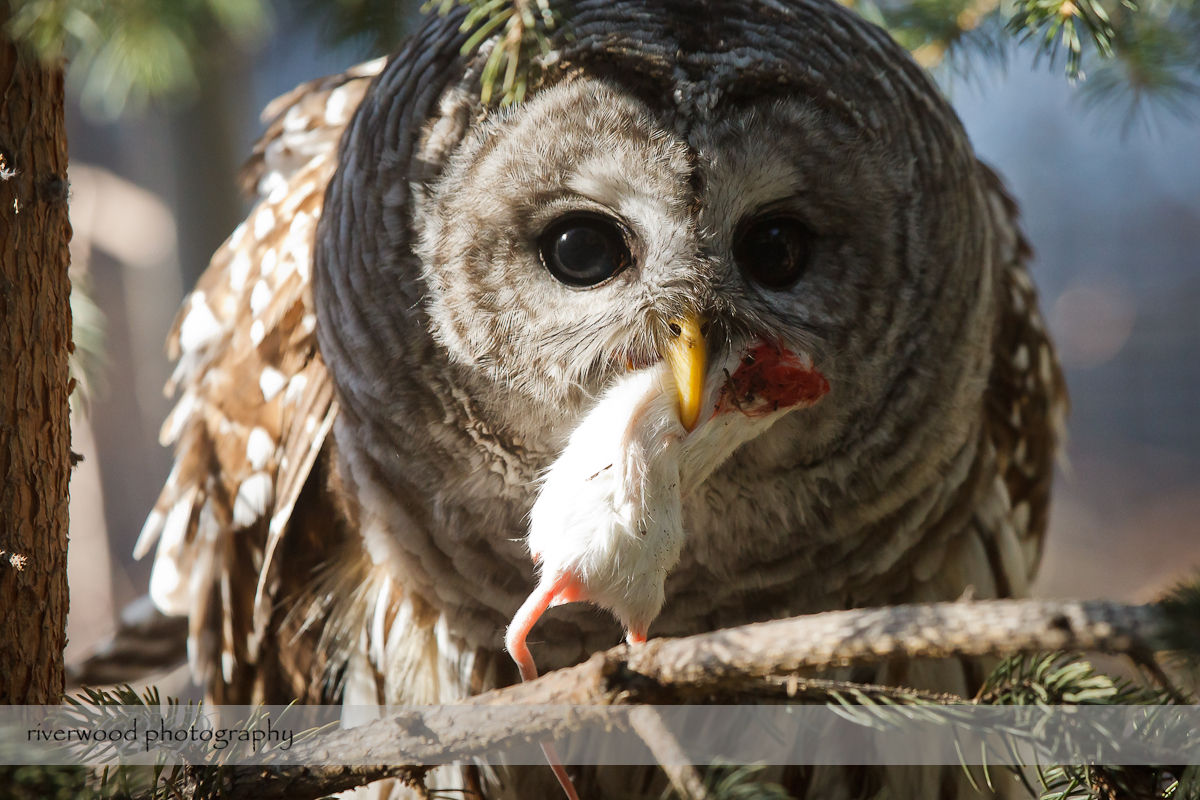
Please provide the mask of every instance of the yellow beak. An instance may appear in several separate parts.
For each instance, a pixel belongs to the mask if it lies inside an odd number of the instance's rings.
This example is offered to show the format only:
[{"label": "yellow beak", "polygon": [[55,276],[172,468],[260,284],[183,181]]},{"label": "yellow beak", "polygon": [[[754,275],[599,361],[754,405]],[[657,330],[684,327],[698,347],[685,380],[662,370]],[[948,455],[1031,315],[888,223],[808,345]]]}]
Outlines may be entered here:
[{"label": "yellow beak", "polygon": [[700,414],[706,367],[707,348],[702,330],[703,320],[692,313],[683,318],[669,320],[672,337],[666,346],[663,355],[672,370],[678,392],[680,421],[689,433],[696,425]]}]

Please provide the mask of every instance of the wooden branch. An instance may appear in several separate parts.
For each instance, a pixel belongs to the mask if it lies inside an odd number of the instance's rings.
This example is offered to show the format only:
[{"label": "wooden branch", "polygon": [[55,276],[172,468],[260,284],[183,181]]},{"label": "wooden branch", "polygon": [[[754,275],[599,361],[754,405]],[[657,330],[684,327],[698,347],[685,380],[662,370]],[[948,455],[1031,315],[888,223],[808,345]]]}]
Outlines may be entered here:
[{"label": "wooden branch", "polygon": [[[496,690],[462,701],[465,706],[525,705],[519,728],[513,728],[511,714],[465,718],[453,706],[403,714],[319,738],[304,754],[312,765],[335,761],[337,752],[372,752],[384,763],[443,763],[494,751],[517,742],[531,743],[563,737],[593,718],[613,719],[603,711],[609,705],[665,704],[736,699],[747,691],[773,691],[782,699],[818,682],[796,677],[796,673],[902,658],[1001,655],[1042,651],[1093,651],[1142,657],[1163,648],[1164,614],[1156,605],[1134,606],[1114,603],[1002,600],[901,606],[832,612],[761,623],[676,639],[656,639],[638,647],[618,646],[575,666],[551,672],[534,681]],[[320,767],[239,768],[247,777],[226,786],[224,797],[257,800],[315,798],[384,777],[421,775],[419,767]],[[552,706],[575,705],[568,716]],[[690,785],[690,777],[682,772],[676,778]]]},{"label": "wooden branch", "polygon": [[672,732],[667,728],[657,710],[649,706],[643,706],[632,710],[630,717],[633,728],[651,751],[659,765],[664,771],[677,795],[684,800],[708,800],[709,794],[699,773],[690,762]]},{"label": "wooden branch", "polygon": [[627,655],[627,669],[647,679],[679,689],[762,679],[799,671],[878,662],[894,658],[939,658],[957,656],[1007,655],[1022,652],[1070,650],[1139,655],[1162,649],[1164,618],[1156,605],[1134,606],[1101,601],[1079,602],[1021,600],[999,600],[901,606],[833,612],[756,624],[679,639],[653,640]]},{"label": "wooden branch", "polygon": [[182,793],[182,797],[206,800],[213,796],[223,798],[255,798],[259,800],[313,800],[393,777],[406,784],[422,786],[427,768],[401,765],[391,766],[312,765],[299,767],[290,767],[284,770],[267,766],[222,767],[218,783],[219,789],[215,794],[210,774],[213,767],[193,767],[188,769],[189,778]]}]

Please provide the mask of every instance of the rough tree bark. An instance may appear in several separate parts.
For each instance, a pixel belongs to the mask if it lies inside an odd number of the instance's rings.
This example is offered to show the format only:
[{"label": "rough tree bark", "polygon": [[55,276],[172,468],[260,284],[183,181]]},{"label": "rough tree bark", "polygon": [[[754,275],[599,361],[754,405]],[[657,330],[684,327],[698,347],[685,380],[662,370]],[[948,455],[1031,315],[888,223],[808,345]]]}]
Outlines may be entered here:
[{"label": "rough tree bark", "polygon": [[[69,470],[68,351],[71,346],[68,267],[67,156],[63,115],[63,80],[61,68],[43,65],[0,33],[0,703],[50,704],[59,702],[64,688],[63,654],[68,596],[66,570]],[[7,20],[7,8],[0,5],[0,32]]]}]

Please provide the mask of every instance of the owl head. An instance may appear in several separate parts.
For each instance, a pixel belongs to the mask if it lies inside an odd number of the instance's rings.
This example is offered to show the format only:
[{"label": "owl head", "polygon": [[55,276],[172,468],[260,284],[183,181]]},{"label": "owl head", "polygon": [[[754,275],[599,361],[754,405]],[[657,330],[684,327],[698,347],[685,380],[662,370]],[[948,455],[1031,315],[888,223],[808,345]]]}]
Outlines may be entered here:
[{"label": "owl head", "polygon": [[[351,357],[333,370],[344,392],[366,392],[382,402],[404,394],[409,377],[387,368],[389,357],[434,345],[430,357],[446,361],[495,425],[526,441],[563,437],[616,374],[660,359],[682,319],[702,320],[711,363],[764,335],[817,360],[834,393],[805,423],[813,455],[848,436],[864,436],[897,401],[951,417],[968,383],[983,376],[987,336],[973,323],[991,310],[987,210],[976,180],[977,164],[956,118],[923,74],[886,35],[831,3],[728,2],[697,16],[686,2],[579,2],[534,91],[517,107],[483,107],[477,82],[486,51],[464,61],[457,16],[432,20],[388,66],[363,104],[346,140],[319,238],[317,294],[324,350],[344,350]],[[930,389],[922,396],[896,389],[908,376]]]},{"label": "owl head", "polygon": [[[481,105],[479,81],[489,48],[462,56],[461,14],[432,19],[378,76],[345,136],[317,236],[315,286],[320,344],[342,399],[338,444],[382,485],[406,480],[394,454],[397,437],[422,436],[447,453],[443,478],[471,494],[474,446],[520,453],[547,469],[602,397],[626,376],[664,363],[673,369],[681,425],[686,431],[712,413],[749,352],[762,347],[798,360],[829,383],[821,402],[775,404],[770,426],[750,425],[685,471],[704,477],[749,440],[760,463],[806,464],[838,459],[842,480],[871,483],[870,460],[920,453],[920,464],[888,480],[923,481],[960,450],[976,422],[990,360],[997,248],[980,169],[957,119],[925,75],[887,35],[831,1],[813,0],[710,2],[702,15],[686,0],[580,0],[571,12],[525,101],[506,108]],[[699,356],[678,355],[689,335]]]}]

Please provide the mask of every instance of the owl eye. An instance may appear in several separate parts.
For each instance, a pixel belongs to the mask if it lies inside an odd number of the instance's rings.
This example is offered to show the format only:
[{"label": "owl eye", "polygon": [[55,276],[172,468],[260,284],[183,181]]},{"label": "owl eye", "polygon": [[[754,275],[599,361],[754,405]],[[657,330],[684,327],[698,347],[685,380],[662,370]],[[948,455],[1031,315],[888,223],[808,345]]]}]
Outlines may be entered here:
[{"label": "owl eye", "polygon": [[790,287],[800,276],[807,265],[811,251],[812,235],[806,226],[792,217],[773,215],[754,220],[745,226],[738,236],[733,249],[735,261],[745,275],[766,288],[780,290]]},{"label": "owl eye", "polygon": [[576,214],[559,219],[546,228],[537,241],[543,265],[560,281],[570,286],[581,287],[595,286],[611,277],[632,263],[632,258],[622,227],[615,221],[601,216]]}]

